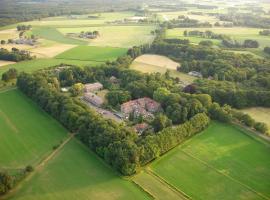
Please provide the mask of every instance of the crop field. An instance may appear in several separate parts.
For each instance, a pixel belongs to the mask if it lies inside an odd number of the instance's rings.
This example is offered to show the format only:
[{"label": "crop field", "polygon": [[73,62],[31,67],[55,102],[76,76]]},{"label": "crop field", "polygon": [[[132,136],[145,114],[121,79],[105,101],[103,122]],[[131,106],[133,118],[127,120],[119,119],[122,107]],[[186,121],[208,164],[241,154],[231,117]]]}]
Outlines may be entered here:
[{"label": "crop field", "polygon": [[178,189],[195,199],[249,199],[270,199],[270,168],[269,170],[270,162],[269,156],[270,150],[270,144],[258,138],[253,138],[235,126],[224,124],[216,122],[212,122],[210,126],[204,131],[182,145],[176,148],[158,160],[153,163],[151,167],[155,174],[162,178]]},{"label": "crop field", "polygon": [[167,57],[158,55],[143,55],[134,60],[130,67],[132,69],[140,71],[144,73],[153,73],[158,72],[162,74],[164,74],[168,69],[169,71],[171,76],[174,77],[178,77],[183,83],[188,84],[192,83],[196,78],[196,77],[191,76],[181,72],[176,71],[177,67],[181,65],[180,64],[175,62]]},{"label": "crop field", "polygon": [[151,33],[151,31],[155,29],[155,26],[98,26],[96,27],[88,27],[66,28],[58,28],[59,32],[63,34],[61,35],[65,35],[68,33],[79,33],[82,31],[99,31],[100,35],[100,36],[95,39],[91,40],[87,40],[91,46],[102,46],[123,47],[128,48],[136,45],[140,45],[148,43],[150,43],[153,41],[154,37]]},{"label": "crop field", "polygon": [[269,129],[270,129],[270,108],[256,107],[252,107],[254,108],[249,108],[241,110],[243,112],[248,114],[254,119],[259,122],[263,122],[267,124]]},{"label": "crop field", "polygon": [[1,30],[0,33],[0,39],[3,40],[14,39],[18,37],[18,33],[16,29],[7,29],[5,30]]},{"label": "crop field", "polygon": [[11,61],[6,61],[0,60],[0,67],[1,67],[8,65],[16,63]]},{"label": "crop field", "polygon": [[[106,13],[101,13],[85,15],[80,15],[64,16],[55,17],[45,18],[40,21],[37,21],[25,22],[22,24],[29,24],[33,26],[43,26],[60,27],[81,26],[81,27],[97,25],[103,25],[108,23],[106,22],[111,22],[117,20],[124,20],[122,19],[133,17],[135,13],[133,12],[104,12]],[[87,16],[91,16],[95,18],[90,18]]]},{"label": "crop field", "polygon": [[83,46],[79,46],[69,50],[57,56],[55,58],[72,60],[89,61],[100,62],[104,62],[108,60],[114,60],[118,57],[125,54],[127,51],[128,50],[123,48],[105,47]]},{"label": "crop field", "polygon": [[52,200],[63,199],[68,200],[79,199],[83,200],[94,199],[126,200],[127,199],[150,199],[150,196],[129,180],[125,180],[116,175],[114,171],[97,158],[95,154],[86,149],[86,147],[74,139],[68,143],[48,162],[46,166],[36,173],[31,180],[27,181],[11,199],[18,200]]},{"label": "crop field", "polygon": [[0,93],[0,125],[1,129],[0,134],[0,161],[1,165],[0,168],[10,169],[21,168],[27,165],[36,163],[45,156],[48,152],[52,151],[52,147],[60,143],[60,141],[66,137],[67,131],[56,121],[50,117],[44,112],[40,110],[37,106],[20,92],[17,90],[13,90]]}]

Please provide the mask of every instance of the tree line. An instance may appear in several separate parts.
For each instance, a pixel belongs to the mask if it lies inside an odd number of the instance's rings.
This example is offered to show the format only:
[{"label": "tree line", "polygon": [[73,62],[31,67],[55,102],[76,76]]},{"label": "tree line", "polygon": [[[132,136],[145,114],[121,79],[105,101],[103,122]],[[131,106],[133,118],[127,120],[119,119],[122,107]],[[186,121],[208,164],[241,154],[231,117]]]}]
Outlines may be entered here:
[{"label": "tree line", "polygon": [[10,51],[6,50],[8,49],[0,48],[0,60],[12,61],[17,62],[25,60],[31,60],[35,58],[36,57],[31,56],[29,52],[24,50],[20,50],[16,48],[12,48],[12,50]]}]

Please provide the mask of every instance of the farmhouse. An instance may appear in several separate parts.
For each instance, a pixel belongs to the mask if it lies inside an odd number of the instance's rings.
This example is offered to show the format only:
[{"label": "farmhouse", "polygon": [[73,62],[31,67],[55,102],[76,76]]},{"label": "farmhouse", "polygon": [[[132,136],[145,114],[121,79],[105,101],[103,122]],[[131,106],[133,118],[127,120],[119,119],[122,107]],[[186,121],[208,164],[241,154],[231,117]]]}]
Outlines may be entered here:
[{"label": "farmhouse", "polygon": [[86,93],[91,92],[93,92],[98,91],[103,89],[103,85],[101,83],[97,82],[96,83],[86,84],[85,85],[84,90]]},{"label": "farmhouse", "polygon": [[87,93],[85,93],[83,97],[84,100],[98,107],[101,107],[104,102],[104,100],[100,97],[93,93],[89,92]]},{"label": "farmhouse", "polygon": [[134,117],[144,116],[142,117],[146,118],[153,118],[153,114],[161,109],[161,107],[159,103],[149,98],[145,97],[146,98],[142,98],[135,100],[130,101],[125,103],[121,105],[121,111],[126,119],[129,118],[130,114],[134,113]]}]

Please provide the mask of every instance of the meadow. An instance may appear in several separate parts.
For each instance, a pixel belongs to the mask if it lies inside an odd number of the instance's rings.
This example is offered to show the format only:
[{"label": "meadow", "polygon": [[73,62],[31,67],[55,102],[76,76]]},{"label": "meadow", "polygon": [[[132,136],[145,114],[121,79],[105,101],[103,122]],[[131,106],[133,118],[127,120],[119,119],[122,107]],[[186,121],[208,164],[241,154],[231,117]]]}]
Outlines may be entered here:
[{"label": "meadow", "polygon": [[123,55],[126,54],[127,50],[127,49],[122,48],[106,47],[101,47],[83,46],[80,46],[73,48],[55,57],[59,59],[76,60],[85,61],[104,62],[110,60],[114,60]]},{"label": "meadow", "polygon": [[59,144],[67,135],[67,131],[56,121],[44,112],[39,109],[36,105],[19,91],[17,90],[12,90],[0,93],[0,125],[1,129],[0,134],[0,161],[1,165],[0,168],[11,169],[23,168],[27,165],[32,165],[38,162],[51,151],[53,146]]},{"label": "meadow", "polygon": [[182,145],[176,148],[152,164],[151,168],[155,174],[164,179],[172,185],[185,193],[195,199],[260,199],[269,199],[270,195],[270,168],[269,170],[270,162],[269,158],[270,148],[270,144],[258,138],[254,138],[249,135],[244,133],[241,129],[232,125],[224,124],[216,122],[212,122],[210,126],[204,131],[191,139]]},{"label": "meadow", "polygon": [[26,61],[19,62],[15,64],[7,65],[0,67],[0,76],[10,68],[14,68],[18,70],[20,72],[24,71],[25,72],[32,72],[46,68],[51,67],[62,64],[76,65],[79,66],[93,66],[101,64],[102,62],[89,61],[88,59],[87,61],[81,60],[77,60],[63,59],[59,59],[53,58],[51,59],[38,59],[34,60]]},{"label": "meadow", "polygon": [[79,27],[67,28],[58,28],[58,31],[63,34],[61,35],[65,35],[68,33],[79,33],[83,31],[85,32],[90,31],[99,31],[100,35],[100,36],[95,39],[91,40],[87,40],[91,46],[102,46],[121,47],[128,48],[136,45],[140,45],[148,43],[150,43],[153,41],[154,37],[150,32],[156,28],[153,26],[138,26],[134,25],[118,26],[110,26],[106,25],[108,26]]},{"label": "meadow", "polygon": [[99,159],[95,154],[91,152],[83,145],[75,139],[73,139],[62,148],[44,167],[33,176],[31,180],[25,182],[18,192],[13,195],[10,199],[19,200],[52,200],[63,199],[68,200],[79,199],[83,200],[92,199],[105,199],[116,200],[135,199],[151,199],[149,195],[138,187],[133,183],[120,177],[110,168]]}]

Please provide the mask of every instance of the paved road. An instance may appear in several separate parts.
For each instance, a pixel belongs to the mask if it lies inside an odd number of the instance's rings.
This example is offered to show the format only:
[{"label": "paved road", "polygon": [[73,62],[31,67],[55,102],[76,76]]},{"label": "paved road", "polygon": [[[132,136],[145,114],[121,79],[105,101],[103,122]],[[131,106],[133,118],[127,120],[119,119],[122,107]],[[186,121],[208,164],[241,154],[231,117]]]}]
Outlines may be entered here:
[{"label": "paved road", "polygon": [[97,107],[92,104],[88,102],[83,99],[80,100],[82,101],[91,108],[93,109],[103,116],[104,118],[111,119],[119,123],[123,122],[123,120],[119,117],[115,115],[116,114],[112,112],[101,108]]}]

